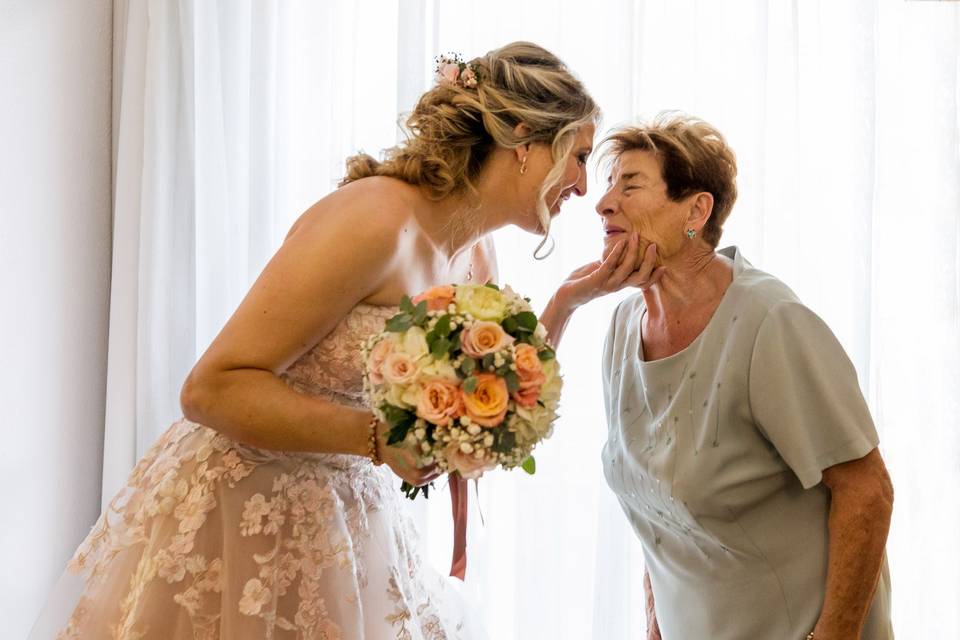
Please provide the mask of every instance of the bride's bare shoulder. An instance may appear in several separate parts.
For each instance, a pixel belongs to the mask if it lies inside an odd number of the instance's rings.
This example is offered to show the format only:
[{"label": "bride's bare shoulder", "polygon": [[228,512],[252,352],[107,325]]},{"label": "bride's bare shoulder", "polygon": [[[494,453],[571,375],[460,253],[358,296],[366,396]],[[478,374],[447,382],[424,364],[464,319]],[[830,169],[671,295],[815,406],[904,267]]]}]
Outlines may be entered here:
[{"label": "bride's bare shoulder", "polygon": [[287,237],[321,227],[328,230],[332,227],[343,229],[351,237],[374,243],[395,239],[398,233],[413,222],[413,206],[418,195],[415,187],[395,178],[376,176],[358,180],[337,189],[318,201],[303,213],[292,226]]}]

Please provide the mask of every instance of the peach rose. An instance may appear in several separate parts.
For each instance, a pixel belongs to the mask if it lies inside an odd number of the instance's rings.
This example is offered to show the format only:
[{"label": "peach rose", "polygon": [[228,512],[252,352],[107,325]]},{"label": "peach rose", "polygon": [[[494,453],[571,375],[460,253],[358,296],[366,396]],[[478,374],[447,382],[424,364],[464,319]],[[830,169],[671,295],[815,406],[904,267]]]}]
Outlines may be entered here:
[{"label": "peach rose", "polygon": [[461,350],[468,356],[478,358],[488,354],[496,352],[513,343],[515,339],[506,333],[498,323],[490,321],[478,321],[463,330],[460,335]]},{"label": "peach rose", "polygon": [[398,352],[392,352],[384,360],[381,370],[381,374],[386,381],[392,384],[400,385],[404,385],[412,382],[418,372],[414,362],[409,356],[404,353]]},{"label": "peach rose", "polygon": [[458,472],[464,479],[475,479],[480,477],[486,471],[495,467],[494,463],[488,461],[486,457],[476,458],[473,453],[466,453],[462,450],[460,442],[452,442],[445,447],[444,451],[445,457],[449,465],[450,470]]},{"label": "peach rose", "polygon": [[441,311],[446,310],[449,304],[453,301],[455,294],[455,287],[448,285],[433,287],[413,298],[412,302],[416,305],[423,301],[427,301],[427,307],[429,311]]},{"label": "peach rose", "polygon": [[535,379],[537,376],[542,375],[543,368],[536,348],[528,344],[521,344],[516,346],[514,359],[517,369],[517,373],[521,381]]},{"label": "peach rose", "polygon": [[546,381],[546,376],[543,371],[542,364],[537,354],[537,349],[527,344],[521,344],[516,347],[514,361],[521,388],[512,394],[512,398],[521,406],[528,408],[535,406],[541,395],[541,387]]},{"label": "peach rose", "polygon": [[505,381],[494,374],[488,373],[476,375],[477,385],[473,393],[463,393],[463,401],[467,416],[476,424],[486,427],[494,427],[499,425],[505,417],[508,407],[509,395]]},{"label": "peach rose", "polygon": [[369,378],[372,384],[379,385],[383,383],[384,379],[382,373],[382,368],[385,360],[393,351],[395,347],[394,341],[389,339],[383,339],[375,344],[368,355],[367,364],[367,368],[369,372]]},{"label": "peach rose", "polygon": [[439,74],[442,79],[455,84],[460,74],[460,69],[459,64],[453,63],[447,63],[442,66],[439,71]]},{"label": "peach rose", "polygon": [[463,403],[458,385],[443,379],[433,379],[425,382],[420,390],[416,411],[417,415],[431,423],[446,426],[450,424],[453,419],[463,415]]},{"label": "peach rose", "polygon": [[519,390],[511,394],[513,399],[522,407],[531,408],[535,406],[540,397],[541,391],[541,386],[545,380],[544,374],[540,374],[540,378],[532,381],[521,381]]}]

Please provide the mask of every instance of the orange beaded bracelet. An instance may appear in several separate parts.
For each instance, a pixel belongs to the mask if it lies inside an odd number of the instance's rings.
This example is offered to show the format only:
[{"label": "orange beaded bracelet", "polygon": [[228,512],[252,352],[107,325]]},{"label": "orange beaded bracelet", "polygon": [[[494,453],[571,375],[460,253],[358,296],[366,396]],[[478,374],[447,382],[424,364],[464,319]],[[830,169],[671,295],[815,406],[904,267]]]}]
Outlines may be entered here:
[{"label": "orange beaded bracelet", "polygon": [[377,428],[379,421],[375,414],[371,419],[369,425],[368,456],[375,466],[379,466],[383,464],[379,454],[377,439]]}]

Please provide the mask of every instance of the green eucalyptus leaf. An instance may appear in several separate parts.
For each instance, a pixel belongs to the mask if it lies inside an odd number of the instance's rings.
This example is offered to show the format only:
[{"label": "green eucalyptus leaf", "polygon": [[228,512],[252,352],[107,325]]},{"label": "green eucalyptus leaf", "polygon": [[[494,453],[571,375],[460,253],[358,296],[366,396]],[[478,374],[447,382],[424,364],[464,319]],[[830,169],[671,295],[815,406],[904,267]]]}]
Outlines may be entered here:
[{"label": "green eucalyptus leaf", "polygon": [[518,324],[520,329],[531,332],[535,332],[538,322],[537,317],[533,312],[525,311],[514,315],[513,317]]},{"label": "green eucalyptus leaf", "polygon": [[390,332],[399,333],[405,332],[413,326],[413,319],[408,313],[401,313],[389,319],[385,326],[386,330]]},{"label": "green eucalyptus leaf", "polygon": [[536,463],[535,458],[531,455],[522,462],[521,467],[524,471],[530,475],[534,475],[536,472]]},{"label": "green eucalyptus leaf", "polygon": [[444,338],[449,337],[452,329],[451,326],[451,317],[449,314],[445,314],[438,319],[433,330],[437,335]]},{"label": "green eucalyptus leaf", "polygon": [[426,301],[423,301],[417,304],[412,315],[413,317],[413,322],[415,325],[422,326],[426,322],[427,316],[428,306]]},{"label": "green eucalyptus leaf", "polygon": [[438,338],[436,340],[431,348],[431,355],[438,360],[443,358],[448,352],[450,345],[450,341],[445,338]]},{"label": "green eucalyptus leaf", "polygon": [[504,376],[507,386],[508,392],[513,393],[519,391],[520,387],[519,377],[518,377],[517,373],[511,370],[509,370]]},{"label": "green eucalyptus leaf", "polygon": [[463,385],[463,389],[465,393],[472,393],[477,389],[478,381],[476,377],[471,375],[471,376],[465,379]]}]

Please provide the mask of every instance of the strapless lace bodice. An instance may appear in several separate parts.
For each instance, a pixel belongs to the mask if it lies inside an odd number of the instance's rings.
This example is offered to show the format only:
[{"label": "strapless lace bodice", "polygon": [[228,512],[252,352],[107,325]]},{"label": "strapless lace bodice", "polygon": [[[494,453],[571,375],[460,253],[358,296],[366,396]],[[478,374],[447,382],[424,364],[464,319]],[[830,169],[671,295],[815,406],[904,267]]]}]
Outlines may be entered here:
[{"label": "strapless lace bodice", "polygon": [[303,393],[323,397],[340,403],[358,407],[365,405],[362,380],[363,368],[361,345],[370,335],[383,330],[386,320],[398,313],[398,306],[376,306],[362,303],[351,310],[328,335],[281,374],[281,378],[291,387]]}]

